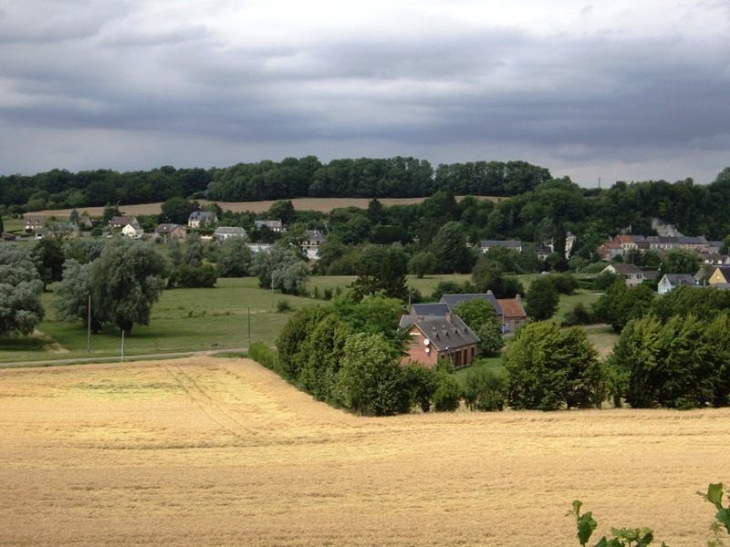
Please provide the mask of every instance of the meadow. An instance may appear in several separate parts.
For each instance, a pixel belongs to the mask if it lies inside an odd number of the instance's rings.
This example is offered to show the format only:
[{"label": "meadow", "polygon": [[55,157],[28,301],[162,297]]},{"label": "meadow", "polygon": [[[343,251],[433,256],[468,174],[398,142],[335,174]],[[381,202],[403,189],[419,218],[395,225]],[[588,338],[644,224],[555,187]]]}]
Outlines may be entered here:
[{"label": "meadow", "polygon": [[269,547],[462,546],[520,547],[577,545],[573,519],[565,516],[573,500],[579,497],[600,523],[596,534],[608,534],[611,526],[650,526],[672,547],[705,545],[714,510],[694,492],[728,477],[727,447],[730,442],[730,409],[690,411],[610,409],[593,411],[414,414],[389,418],[359,418],[318,403],[250,360],[199,357],[164,361],[0,370],[0,434],[4,459],[0,471],[0,546],[83,546],[200,545]]},{"label": "meadow", "polygon": [[[355,276],[312,276],[306,285],[311,297],[286,295],[259,288],[257,278],[220,278],[213,289],[176,289],[163,291],[160,300],[153,307],[149,326],[135,325],[130,336],[125,338],[123,349],[120,335],[111,329],[89,337],[81,322],[69,323],[55,320],[52,304],[53,286],[41,296],[47,315],[32,337],[0,338],[0,364],[17,362],[92,359],[118,357],[128,359],[143,355],[161,357],[182,352],[201,351],[219,352],[247,348],[252,341],[274,345],[279,332],[291,316],[291,312],[278,312],[279,301],[286,301],[292,310],[324,301],[311,298],[316,288],[322,295],[327,288],[332,291],[343,290],[354,281]],[[461,284],[469,275],[443,275],[420,279],[409,275],[408,284],[425,295],[431,294],[439,281],[450,280]],[[610,350],[616,338],[609,330],[597,328],[589,330],[589,335],[604,356]],[[593,293],[578,292],[574,295],[563,297],[556,317],[558,321],[578,300],[588,304],[598,297]]]}]

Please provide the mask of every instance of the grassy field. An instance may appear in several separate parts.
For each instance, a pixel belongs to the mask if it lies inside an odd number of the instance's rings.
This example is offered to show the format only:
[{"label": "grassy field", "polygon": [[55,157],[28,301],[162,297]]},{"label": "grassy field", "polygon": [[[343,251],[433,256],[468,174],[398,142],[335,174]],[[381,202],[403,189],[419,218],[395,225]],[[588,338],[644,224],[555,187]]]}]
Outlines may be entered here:
[{"label": "grassy field", "polygon": [[[273,345],[280,330],[291,314],[276,312],[279,300],[287,300],[294,309],[317,302],[309,298],[288,296],[258,288],[258,280],[253,278],[227,279],[221,278],[213,289],[179,289],[163,291],[159,302],[154,305],[149,326],[136,326],[124,342],[124,355],[130,357],[136,355],[170,353],[197,350],[218,350],[247,347],[250,341]],[[121,355],[121,337],[111,330],[91,337],[91,351],[87,353],[88,343],[87,333],[80,322],[74,324],[54,320],[52,303],[53,295],[50,291],[42,296],[47,318],[38,326],[38,333],[32,338],[19,338],[15,340],[0,339],[0,363],[44,359],[63,359]]]},{"label": "grassy field", "polygon": [[[149,327],[136,325],[124,342],[124,355],[128,358],[138,355],[159,355],[178,352],[208,350],[212,351],[248,347],[250,341],[273,345],[281,329],[290,317],[290,313],[277,313],[277,305],[280,300],[286,300],[294,310],[307,305],[323,302],[312,298],[287,296],[259,288],[255,278],[226,279],[221,277],[214,289],[179,289],[163,291],[160,301],[154,305]],[[33,336],[14,339],[0,338],[0,363],[40,360],[50,360],[121,356],[122,348],[120,336],[111,330],[91,337],[90,341],[81,323],[72,324],[55,320],[52,307],[53,293],[48,291],[42,298],[47,315]],[[354,281],[354,276],[313,276],[307,284],[311,295],[317,287],[322,295],[325,289],[344,289]],[[445,275],[418,279],[412,276],[408,280],[409,285],[418,290],[425,296],[430,295],[439,281],[448,280],[460,283],[468,279],[469,275]],[[579,293],[561,299],[561,307],[555,316],[558,321],[578,300],[588,304],[599,296],[592,293]],[[607,353],[615,340],[615,336],[602,330],[589,333],[603,355]]]},{"label": "grassy field", "polygon": [[577,544],[573,520],[565,516],[573,500],[580,497],[599,522],[597,538],[612,526],[651,526],[672,547],[705,545],[714,510],[694,493],[728,477],[727,448],[730,437],[730,409],[683,412],[628,410],[429,414],[374,419],[354,417],[313,401],[268,371],[247,360],[203,357],[172,361],[0,370],[0,434],[4,464],[0,468],[0,546],[140,546],[144,545],[285,547],[460,546],[525,547]]}]

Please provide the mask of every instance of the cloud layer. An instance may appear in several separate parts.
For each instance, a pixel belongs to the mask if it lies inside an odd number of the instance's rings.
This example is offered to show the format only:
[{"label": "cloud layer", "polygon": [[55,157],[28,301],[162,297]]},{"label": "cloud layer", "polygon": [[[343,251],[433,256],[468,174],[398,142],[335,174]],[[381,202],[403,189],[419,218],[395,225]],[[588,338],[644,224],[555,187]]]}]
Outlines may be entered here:
[{"label": "cloud layer", "polygon": [[519,159],[537,163],[588,186],[604,181],[692,177],[706,183],[730,163],[730,9],[725,1],[615,1],[581,5],[569,0],[546,3],[528,0],[506,3],[460,0],[339,2],[322,0],[300,3],[285,0],[236,2],[227,0],[28,0],[0,6],[0,173],[32,173],[57,167],[73,170],[101,168],[144,169],[165,164],[204,167],[312,154],[325,161],[338,157],[411,155],[434,162]]}]

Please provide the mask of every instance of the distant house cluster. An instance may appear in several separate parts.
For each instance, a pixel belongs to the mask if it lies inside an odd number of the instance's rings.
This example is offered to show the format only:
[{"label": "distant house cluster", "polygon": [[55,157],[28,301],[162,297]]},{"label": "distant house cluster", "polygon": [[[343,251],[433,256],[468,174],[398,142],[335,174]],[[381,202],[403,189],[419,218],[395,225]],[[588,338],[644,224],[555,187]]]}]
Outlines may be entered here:
[{"label": "distant house cluster", "polygon": [[[479,245],[479,249],[484,253],[496,248],[504,248],[520,252],[524,252],[526,247],[521,240],[480,240]],[[554,241],[549,242],[532,246],[539,260],[545,260],[555,249]],[[565,258],[569,258],[572,254],[573,248],[576,242],[576,236],[569,232],[566,234],[565,247]]]},{"label": "distant house cluster", "polygon": [[632,252],[641,251],[667,252],[676,249],[681,249],[695,252],[699,254],[708,255],[718,254],[723,246],[723,241],[709,241],[703,236],[651,236],[620,234],[598,246],[597,252],[601,259],[609,261],[619,257],[624,258]]}]

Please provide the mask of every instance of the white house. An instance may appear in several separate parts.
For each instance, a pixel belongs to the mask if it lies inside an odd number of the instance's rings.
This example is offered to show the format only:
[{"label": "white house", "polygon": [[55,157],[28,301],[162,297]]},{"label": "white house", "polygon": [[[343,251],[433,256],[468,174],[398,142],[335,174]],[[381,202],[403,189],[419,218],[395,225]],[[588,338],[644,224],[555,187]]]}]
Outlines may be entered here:
[{"label": "white house", "polygon": [[680,286],[699,286],[692,274],[664,274],[660,280],[657,287],[657,293],[663,295]]},{"label": "white house", "polygon": [[139,239],[144,236],[144,231],[142,227],[136,222],[130,223],[124,226],[121,231],[124,236],[132,238]]},{"label": "white house", "polygon": [[220,241],[224,241],[231,238],[237,238],[235,237],[244,238],[248,235],[245,229],[241,227],[218,227],[213,234],[213,238]]}]

